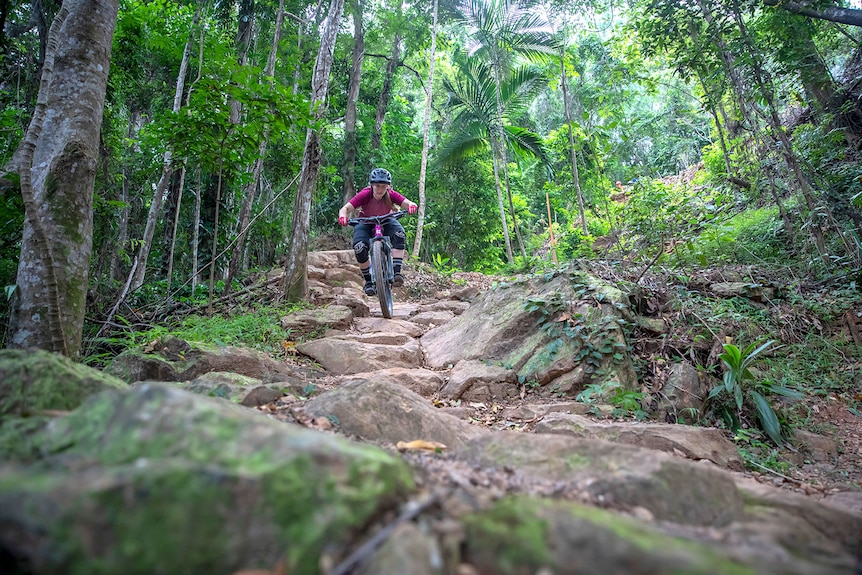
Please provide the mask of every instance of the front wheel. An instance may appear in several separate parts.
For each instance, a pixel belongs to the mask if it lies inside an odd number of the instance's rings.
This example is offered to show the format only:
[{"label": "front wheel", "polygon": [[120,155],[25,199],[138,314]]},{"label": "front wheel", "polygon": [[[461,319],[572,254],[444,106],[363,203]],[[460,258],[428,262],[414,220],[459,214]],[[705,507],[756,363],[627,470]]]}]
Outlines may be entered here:
[{"label": "front wheel", "polygon": [[374,280],[376,285],[376,289],[383,316],[388,319],[392,317],[393,306],[391,290],[391,286],[387,278],[388,264],[384,249],[383,242],[377,241],[372,243],[371,257],[372,267],[374,271]]}]

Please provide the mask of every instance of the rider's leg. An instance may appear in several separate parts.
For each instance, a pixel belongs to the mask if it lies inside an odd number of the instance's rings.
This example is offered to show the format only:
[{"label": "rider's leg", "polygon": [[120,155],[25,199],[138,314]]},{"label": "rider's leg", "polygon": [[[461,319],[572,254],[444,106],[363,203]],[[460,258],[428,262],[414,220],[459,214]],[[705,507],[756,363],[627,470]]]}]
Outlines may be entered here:
[{"label": "rider's leg", "polygon": [[404,281],[401,271],[406,245],[406,234],[404,229],[398,221],[394,220],[384,227],[384,234],[389,236],[391,240],[392,246],[393,274],[394,274],[393,285],[396,287],[403,285]]},{"label": "rider's leg", "polygon": [[353,244],[355,256],[358,263],[365,282],[363,290],[368,295],[374,295],[376,292],[370,271],[370,257],[369,242],[371,230],[371,225],[360,224],[354,227]]}]

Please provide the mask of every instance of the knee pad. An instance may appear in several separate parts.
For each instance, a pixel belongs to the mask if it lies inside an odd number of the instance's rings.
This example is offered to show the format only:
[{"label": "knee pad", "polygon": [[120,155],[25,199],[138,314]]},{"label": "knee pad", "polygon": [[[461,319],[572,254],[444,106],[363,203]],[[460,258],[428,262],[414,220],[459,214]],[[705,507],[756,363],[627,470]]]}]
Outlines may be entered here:
[{"label": "knee pad", "polygon": [[364,242],[358,242],[353,245],[356,259],[358,263],[362,264],[368,261],[369,257],[369,252],[368,245]]},{"label": "knee pad", "polygon": [[394,249],[405,249],[406,245],[406,232],[402,229],[395,231],[391,239],[391,244]]}]

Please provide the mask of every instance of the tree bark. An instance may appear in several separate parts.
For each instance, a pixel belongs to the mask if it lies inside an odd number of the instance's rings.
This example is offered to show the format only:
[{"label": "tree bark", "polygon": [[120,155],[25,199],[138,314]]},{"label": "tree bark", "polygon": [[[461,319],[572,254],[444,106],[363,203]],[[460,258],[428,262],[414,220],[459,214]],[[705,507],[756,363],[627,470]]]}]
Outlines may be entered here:
[{"label": "tree bark", "polygon": [[118,13],[118,0],[66,0],[51,25],[36,107],[26,134],[13,160],[19,175],[25,210],[25,222],[10,325],[9,348],[38,348],[62,353],[74,359],[80,352],[92,246],[93,192],[112,41]]},{"label": "tree bark", "polygon": [[430,122],[436,50],[436,39],[438,20],[438,0],[434,0],[432,31],[429,64],[429,76],[424,115],[423,142],[418,189],[419,202],[418,204],[416,233],[412,252],[414,259],[419,257],[423,233],[426,203],[425,186],[429,141]]},{"label": "tree bark", "polygon": [[498,201],[498,206],[500,211],[501,223],[504,239],[507,261],[510,265],[514,263],[514,257],[507,223],[503,195],[499,171],[499,153],[498,148],[502,145],[498,140],[497,136],[492,128],[491,133],[491,146],[493,171]]},{"label": "tree bark", "polygon": [[[284,276],[284,296],[290,301],[296,301],[306,297],[308,289],[307,266],[307,251],[312,197],[316,184],[320,160],[320,135],[314,128],[308,128],[299,183],[294,204],[291,232],[286,258]],[[344,0],[331,0],[329,12],[325,23],[312,80],[311,106],[315,120],[321,119],[324,113],[335,44],[344,4]]]},{"label": "tree bark", "polygon": [[[794,175],[804,198],[809,211],[811,233],[822,261],[828,270],[832,265],[825,240],[825,234],[823,228],[818,220],[821,206],[828,212],[828,208],[819,205],[815,198],[814,192],[800,166],[798,160],[778,115],[774,102],[774,95],[771,87],[772,82],[765,68],[761,65],[758,53],[752,44],[749,35],[738,6],[734,5],[733,17],[740,32],[740,36],[752,57],[751,62],[755,82],[766,104],[768,120],[774,136],[780,144],[782,155],[788,167]],[[843,241],[844,237],[840,229],[835,229]]]},{"label": "tree bark", "polygon": [[[160,215],[166,188],[173,171],[171,150],[164,152],[162,174],[156,187],[150,207],[141,246],[137,255],[138,265],[134,267],[135,271],[130,287],[132,292],[143,285],[145,279],[149,254],[152,244],[156,226]],[[193,34],[200,16],[200,9],[195,15],[191,31],[184,49],[175,89],[175,95],[172,109],[176,114],[179,110],[181,105],[189,59],[190,50],[194,39]]]},{"label": "tree bark", "polygon": [[779,7],[789,12],[813,18],[862,27],[862,10],[837,7],[810,8],[808,2],[804,1],[798,2],[791,0],[764,0],[764,4],[768,6]]},{"label": "tree bark", "polygon": [[345,203],[355,195],[355,167],[357,152],[357,135],[356,131],[357,117],[357,103],[361,80],[365,45],[364,38],[363,15],[363,0],[353,0],[352,7],[354,26],[354,43],[352,57],[352,67],[350,72],[345,117],[344,165],[343,172],[343,198]]},{"label": "tree bark", "polygon": [[[252,179],[243,191],[243,201],[238,218],[237,230],[238,235],[232,251],[232,255],[229,265],[225,289],[226,294],[230,292],[232,283],[240,268],[247,230],[263,166],[264,159],[268,143],[269,129],[265,128],[259,147],[259,151],[254,163],[249,170],[252,174]],[[281,30],[284,18],[284,0],[280,0],[275,26],[273,41],[264,74],[273,78],[277,53],[281,35]]]},{"label": "tree bark", "polygon": [[[371,154],[369,158],[373,157],[375,151],[380,149],[382,138],[382,128],[390,99],[394,78],[400,64],[400,46],[402,39],[402,33],[400,29],[395,32],[392,47],[392,51],[387,64],[382,87],[378,103],[375,119],[375,123],[371,141]],[[403,8],[403,2],[399,2],[398,15],[397,21],[400,22]],[[374,166],[367,165],[368,170]]]},{"label": "tree bark", "polygon": [[564,105],[565,116],[568,127],[568,133],[570,146],[572,166],[573,182],[577,197],[582,230],[585,236],[588,234],[582,190],[579,181],[579,173],[577,161],[577,152],[575,147],[571,114],[570,105],[568,100],[566,66],[564,57],[561,54],[561,78],[562,94]]}]

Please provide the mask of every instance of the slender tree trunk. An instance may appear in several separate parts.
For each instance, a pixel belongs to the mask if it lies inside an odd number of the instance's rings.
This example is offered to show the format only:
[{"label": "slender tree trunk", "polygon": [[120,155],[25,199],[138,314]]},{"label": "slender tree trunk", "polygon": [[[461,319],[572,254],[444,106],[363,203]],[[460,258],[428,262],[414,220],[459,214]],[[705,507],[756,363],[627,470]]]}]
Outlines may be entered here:
[{"label": "slender tree trunk", "polygon": [[502,165],[506,192],[511,215],[513,219],[513,225],[517,241],[523,258],[526,259],[526,254],[523,241],[522,241],[518,225],[512,197],[508,170],[507,149],[507,145],[505,133],[503,127],[503,115],[502,98],[500,84],[500,68],[498,58],[495,54],[493,65],[495,85],[495,90],[496,108],[497,114],[495,120],[495,129],[497,133],[499,158]]},{"label": "slender tree trunk", "polygon": [[32,120],[12,162],[19,175],[25,211],[25,222],[7,345],[14,348],[38,348],[59,352],[74,358],[80,353],[92,246],[93,192],[112,42],[118,11],[117,0],[65,0],[50,29],[38,98]]},{"label": "slender tree trunk", "polygon": [[505,144],[501,146],[504,181],[510,212],[513,219],[513,225],[519,249],[523,258],[526,260],[526,253],[524,243],[520,231],[516,212],[514,207],[508,168],[508,151]]},{"label": "slender tree trunk", "polygon": [[573,182],[577,197],[582,231],[584,235],[588,234],[582,190],[579,181],[579,173],[577,159],[577,154],[574,139],[570,105],[567,92],[567,81],[566,66],[564,57],[565,51],[561,53],[561,80],[562,94],[564,105],[565,116],[568,127],[568,133],[570,146],[572,166]]},{"label": "slender tree trunk", "polygon": [[357,135],[356,131],[357,117],[357,103],[361,79],[365,45],[364,40],[363,13],[363,0],[352,0],[352,6],[354,25],[354,44],[352,56],[352,66],[349,78],[347,105],[344,122],[345,126],[344,163],[343,177],[344,181],[343,192],[343,198],[345,203],[355,195],[355,167],[357,152]]},{"label": "slender tree trunk", "polygon": [[177,232],[180,216],[180,210],[186,173],[185,166],[182,166],[178,178],[176,207],[170,240],[170,246],[168,258],[168,264],[166,276],[166,300],[169,300],[171,296],[171,288]]},{"label": "slender tree trunk", "polygon": [[499,155],[498,148],[500,144],[496,135],[492,133],[491,138],[491,142],[493,165],[493,170],[501,220],[501,224],[504,237],[507,260],[509,264],[514,264],[514,257],[507,222],[503,195],[499,171]]},{"label": "slender tree trunk", "polygon": [[[228,275],[225,285],[225,293],[230,293],[231,285],[241,266],[241,260],[245,244],[246,234],[259,182],[268,143],[269,129],[265,128],[259,147],[259,151],[254,163],[249,171],[253,174],[251,180],[243,191],[243,201],[238,218],[238,234],[233,248],[228,270]],[[275,27],[273,41],[264,74],[269,77],[273,77],[284,16],[284,0],[280,0]]]},{"label": "slender tree trunk", "polygon": [[[320,160],[320,148],[319,133],[310,127],[307,133],[300,178],[294,205],[291,233],[286,259],[284,275],[284,295],[290,301],[302,300],[307,294],[308,289],[307,272],[307,250],[310,214],[312,197],[316,184]],[[325,105],[333,59],[334,48],[344,4],[344,0],[331,0],[330,9],[325,22],[318,55],[313,74],[312,85],[311,104],[315,119],[319,120],[325,112]]]},{"label": "slender tree trunk", "polygon": [[[147,269],[147,262],[159,216],[161,212],[165,191],[170,177],[173,171],[171,150],[164,152],[162,173],[153,196],[140,248],[136,257],[138,264],[130,286],[131,292],[143,286]],[[178,113],[181,105],[189,59],[190,50],[194,39],[193,34],[200,17],[200,8],[195,14],[190,34],[184,49],[177,80],[173,105],[173,112]]]},{"label": "slender tree trunk", "polygon": [[[738,6],[734,5],[733,16],[747,49],[752,56],[751,63],[755,82],[767,106],[768,118],[774,136],[780,142],[782,154],[786,163],[794,175],[809,211],[811,233],[823,262],[828,268],[832,265],[826,245],[824,230],[818,221],[820,210],[812,189],[798,162],[790,141],[783,127],[775,107],[773,94],[770,80],[765,69],[761,66],[757,51],[750,41],[747,28],[742,20]],[[841,229],[836,229],[842,238]]]},{"label": "slender tree trunk", "polygon": [[[382,138],[382,130],[384,121],[391,95],[394,78],[400,64],[400,45],[403,37],[400,29],[397,29],[394,35],[391,54],[387,64],[376,113],[374,129],[372,134],[371,143],[371,158],[374,152],[380,149]],[[399,2],[398,15],[397,21],[401,21],[403,6],[403,2]],[[371,165],[365,166],[370,169]]]},{"label": "slender tree trunk", "polygon": [[192,247],[192,293],[194,293],[199,281],[199,255],[200,229],[201,209],[202,187],[202,176],[200,166],[197,167],[197,184],[195,192],[195,202],[193,220]]},{"label": "slender tree trunk", "polygon": [[[236,46],[237,50],[237,62],[242,68],[248,64],[248,55],[254,34],[254,27],[255,7],[254,0],[240,0],[239,5]],[[235,99],[231,101],[230,123],[235,125],[240,123],[240,117],[242,113],[240,102]]]},{"label": "slender tree trunk", "polygon": [[432,98],[436,49],[436,39],[438,20],[438,0],[434,0],[433,9],[433,16],[428,83],[425,105],[423,135],[423,147],[421,159],[418,196],[419,196],[416,233],[412,253],[415,258],[419,257],[422,240],[426,203],[425,183],[429,144],[430,120],[430,115],[432,104]]},{"label": "slender tree trunk", "polygon": [[[128,178],[127,168],[124,164],[122,168],[122,177],[119,200],[123,207],[120,211],[118,225],[116,243],[112,250],[110,269],[110,276],[112,280],[121,280],[121,260],[120,255],[126,248],[128,240],[128,225],[130,209],[129,205]],[[128,132],[130,139],[133,133],[137,115],[132,113],[130,119]]]},{"label": "slender tree trunk", "polygon": [[222,146],[220,147],[218,173],[213,230],[210,265],[208,302],[207,315],[211,317],[213,312],[212,303],[213,305],[215,271],[217,264],[218,249],[217,251],[219,225],[220,207],[223,169],[224,147],[224,142],[222,142]]}]

